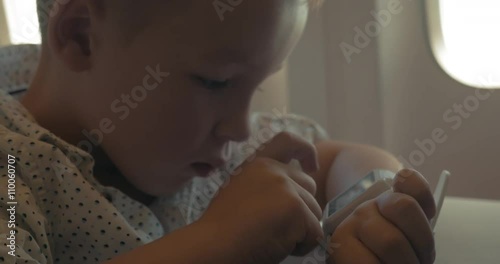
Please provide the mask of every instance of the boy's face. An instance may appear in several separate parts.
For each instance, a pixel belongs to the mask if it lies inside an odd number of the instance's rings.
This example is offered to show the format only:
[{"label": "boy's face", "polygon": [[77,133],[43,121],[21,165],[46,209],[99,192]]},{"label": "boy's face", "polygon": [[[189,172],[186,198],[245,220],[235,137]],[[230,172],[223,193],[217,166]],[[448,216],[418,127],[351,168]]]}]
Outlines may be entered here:
[{"label": "boy's face", "polygon": [[[86,130],[100,129],[105,118],[110,118],[115,130],[104,134],[102,145],[107,154],[127,179],[141,191],[151,195],[170,194],[191,178],[199,174],[193,164],[210,164],[214,166],[222,166],[224,151],[230,141],[242,141],[249,137],[248,115],[252,96],[261,82],[280,68],[298,40],[307,20],[308,6],[300,0],[245,0],[231,12],[223,13],[223,22],[213,5],[213,1],[191,1],[180,1],[175,11],[157,15],[146,29],[134,38],[130,44],[124,45],[121,34],[114,25],[103,20],[101,25],[92,29],[94,36],[93,42],[92,67],[80,87],[86,87],[74,93],[80,112],[80,118]],[[106,132],[110,124],[105,124]]]}]

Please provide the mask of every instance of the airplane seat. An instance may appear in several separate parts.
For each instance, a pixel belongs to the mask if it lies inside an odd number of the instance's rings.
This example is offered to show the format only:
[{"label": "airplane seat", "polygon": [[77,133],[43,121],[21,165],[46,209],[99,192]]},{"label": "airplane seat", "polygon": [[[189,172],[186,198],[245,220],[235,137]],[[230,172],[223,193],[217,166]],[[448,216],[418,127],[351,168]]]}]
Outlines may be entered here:
[{"label": "airplane seat", "polygon": [[40,51],[40,45],[30,44],[25,44],[21,45],[16,45],[0,47],[0,90],[5,91],[16,98],[20,98],[27,90],[31,81],[35,74],[39,59]]}]

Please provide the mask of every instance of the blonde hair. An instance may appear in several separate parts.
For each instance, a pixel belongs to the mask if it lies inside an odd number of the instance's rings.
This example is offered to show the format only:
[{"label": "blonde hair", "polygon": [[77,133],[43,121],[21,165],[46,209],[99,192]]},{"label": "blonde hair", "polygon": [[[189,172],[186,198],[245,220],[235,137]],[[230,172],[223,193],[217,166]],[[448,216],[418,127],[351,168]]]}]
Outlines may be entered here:
[{"label": "blonde hair", "polygon": [[[47,27],[50,17],[54,16],[58,11],[60,7],[66,4],[72,0],[37,0],[37,11],[40,28],[40,32],[42,36],[42,42],[45,38],[47,33]],[[114,4],[113,8],[117,8],[119,10],[115,13],[125,16],[129,15],[132,13],[145,12],[146,8],[142,1],[132,0],[107,0],[107,2],[111,2]],[[125,27],[123,27],[133,31],[134,28],[146,23],[147,22],[142,22],[146,19],[143,19],[139,21],[134,21]],[[120,20],[126,21],[130,21],[129,17],[123,17],[123,20],[120,16]]]}]

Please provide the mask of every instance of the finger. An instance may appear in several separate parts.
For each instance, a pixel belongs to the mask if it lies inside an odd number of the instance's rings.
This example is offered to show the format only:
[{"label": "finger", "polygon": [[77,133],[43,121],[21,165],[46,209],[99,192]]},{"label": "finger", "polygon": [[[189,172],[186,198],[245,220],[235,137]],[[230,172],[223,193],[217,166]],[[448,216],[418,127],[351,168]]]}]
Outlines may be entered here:
[{"label": "finger", "polygon": [[305,233],[303,237],[299,243],[297,243],[293,251],[292,250],[292,255],[297,256],[303,256],[307,254],[317,246],[319,242],[323,239],[323,232],[318,219],[316,215],[318,208],[320,210],[319,206],[312,196],[308,192],[303,189],[300,194],[302,199],[302,205],[306,212],[304,220],[305,229]]},{"label": "finger", "polygon": [[312,177],[299,170],[300,169],[290,168],[286,171],[288,171],[288,176],[295,182],[301,186],[314,196],[316,193],[317,187],[316,183]]},{"label": "finger", "polygon": [[316,147],[302,138],[289,132],[281,132],[272,139],[263,145],[263,149],[256,152],[257,156],[272,158],[288,165],[292,159],[298,160],[305,171],[311,173],[319,170]]},{"label": "finger", "polygon": [[425,178],[417,171],[410,169],[403,169],[397,173],[395,178],[393,187],[395,192],[403,193],[413,197],[420,205],[425,213],[427,219],[432,219],[436,213],[436,205],[432,194],[430,188],[429,184]]},{"label": "finger", "polygon": [[379,264],[381,263],[374,253],[369,250],[362,242],[352,237],[340,240],[335,239],[335,237],[332,237],[331,246],[330,247],[335,249],[331,250],[329,261],[326,263],[349,264]]},{"label": "finger", "polygon": [[297,192],[309,209],[314,215],[318,221],[322,218],[322,210],[314,196],[307,190],[301,186],[297,183],[294,183],[296,188]]},{"label": "finger", "polygon": [[391,193],[387,192],[377,198],[377,205],[382,216],[402,231],[412,246],[417,256],[421,263],[433,263],[435,245],[432,230],[422,209],[414,198],[405,194],[397,193]]},{"label": "finger", "polygon": [[357,230],[357,236],[360,241],[376,254],[379,259],[384,263],[393,264],[405,263],[410,264],[418,264],[419,261],[414,251],[412,246],[403,233],[399,229],[377,212],[378,210],[376,203],[370,202],[361,205],[358,210],[369,210],[376,213],[372,213],[370,218],[364,220]]},{"label": "finger", "polygon": [[[327,263],[358,264],[377,264],[382,263],[378,257],[355,236],[361,222],[357,215],[351,214],[340,224],[331,236],[327,251],[330,257]],[[367,217],[362,216],[361,220]]]}]

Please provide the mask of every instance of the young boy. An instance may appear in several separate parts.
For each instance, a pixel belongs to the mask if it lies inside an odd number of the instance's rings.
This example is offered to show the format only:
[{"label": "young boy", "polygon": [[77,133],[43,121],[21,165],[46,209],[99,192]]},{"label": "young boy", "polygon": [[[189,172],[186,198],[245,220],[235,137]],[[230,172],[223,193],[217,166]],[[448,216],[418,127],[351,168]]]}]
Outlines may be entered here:
[{"label": "young boy", "polygon": [[[302,34],[312,4],[302,0],[211,1],[207,0],[107,0],[55,0],[50,9],[40,0],[41,22],[43,41],[39,67],[30,88],[20,103],[5,95],[0,102],[0,115],[2,195],[0,221],[1,242],[6,244],[0,250],[0,261],[8,263],[223,263],[277,263],[289,255],[303,255],[317,245],[323,235],[318,220],[325,202],[373,169],[400,170],[400,163],[386,152],[372,147],[329,141],[323,130],[313,122],[296,116],[257,115],[250,119],[249,105],[256,88],[266,77],[279,70]],[[334,263],[432,263],[434,259],[434,241],[428,220],[434,216],[435,208],[427,182],[417,171],[403,170],[398,173],[394,193],[387,193],[362,205],[336,229],[330,240],[336,247],[329,260]],[[258,140],[263,131],[273,132],[264,143]],[[293,159],[298,160],[305,172],[288,164]]]}]

